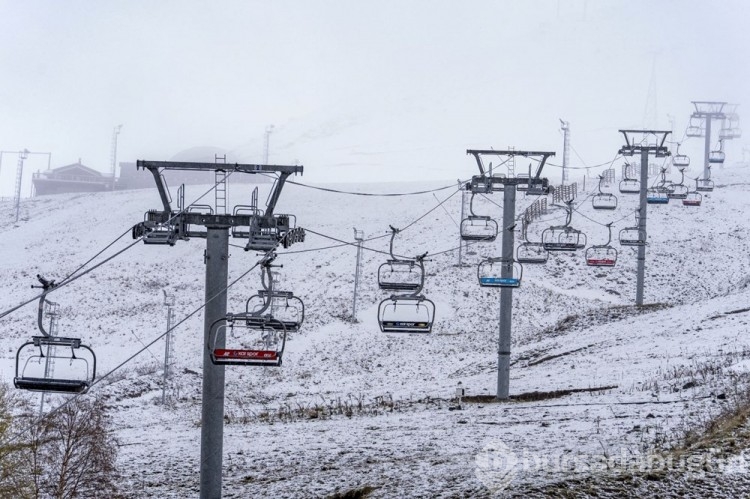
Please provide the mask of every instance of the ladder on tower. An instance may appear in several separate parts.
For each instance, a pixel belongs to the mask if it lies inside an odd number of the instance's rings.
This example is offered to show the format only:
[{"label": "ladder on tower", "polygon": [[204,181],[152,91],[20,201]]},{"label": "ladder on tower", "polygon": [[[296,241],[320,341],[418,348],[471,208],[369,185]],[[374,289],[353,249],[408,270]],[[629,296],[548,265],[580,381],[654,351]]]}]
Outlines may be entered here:
[{"label": "ladder on tower", "polygon": [[[215,170],[215,200],[216,214],[226,214],[227,196],[227,188],[226,179],[227,175],[225,170]],[[215,155],[215,164],[226,164],[226,155],[221,156]]]},{"label": "ladder on tower", "polygon": [[[510,155],[507,161],[507,163],[508,177],[511,178],[515,177],[515,155]],[[508,147],[509,152],[510,151],[514,151],[514,147]]]}]

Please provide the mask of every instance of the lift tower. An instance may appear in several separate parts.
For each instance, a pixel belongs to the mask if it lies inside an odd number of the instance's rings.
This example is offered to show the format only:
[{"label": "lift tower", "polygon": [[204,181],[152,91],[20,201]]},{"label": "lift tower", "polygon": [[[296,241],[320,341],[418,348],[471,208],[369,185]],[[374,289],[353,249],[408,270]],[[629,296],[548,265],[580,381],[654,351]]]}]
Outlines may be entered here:
[{"label": "lift tower", "polygon": [[[234,237],[247,238],[246,250],[271,252],[280,244],[286,247],[296,242],[304,242],[304,229],[290,226],[293,216],[273,213],[286,179],[293,174],[303,174],[303,166],[287,166],[256,164],[226,164],[154,161],[137,160],[137,169],[148,169],[153,175],[163,206],[163,210],[148,210],[144,220],[133,227],[133,238],[143,238],[144,243],[174,245],[177,240],[186,240],[193,236],[207,239],[204,261],[206,265],[206,277],[203,345],[210,344],[211,325],[227,316],[228,252],[229,233]],[[233,214],[191,211],[190,205],[179,211],[172,211],[171,198],[161,171],[165,170],[216,171],[220,169],[228,173],[279,174],[272,189],[265,212],[256,208],[236,206]],[[200,499],[221,498],[223,445],[224,401],[224,366],[212,364],[209,350],[204,346],[203,365],[200,478]],[[225,348],[225,339],[223,333],[213,342],[214,348]],[[192,225],[205,227],[206,231],[192,230]]]},{"label": "lift tower", "polygon": [[[645,236],[647,232],[647,203],[648,165],[649,155],[653,154],[658,158],[671,156],[668,147],[664,145],[667,137],[672,131],[644,130],[619,130],[624,136],[626,144],[619,150],[619,154],[626,156],[633,156],[637,153],[640,153],[641,168],[639,198],[638,232]],[[642,241],[638,243],[636,305],[642,307],[644,292],[646,239],[644,236]]]},{"label": "lift tower", "polygon": [[704,169],[703,180],[706,181],[710,178],[710,160],[712,120],[725,120],[726,116],[724,112],[724,107],[728,104],[725,102],[703,101],[691,101],[695,108],[691,116],[691,122],[702,121],[705,125],[701,127],[705,138],[704,155]]},{"label": "lift tower", "polygon": [[[541,173],[547,159],[556,154],[552,152],[542,152],[515,150],[467,150],[467,154],[474,155],[480,174],[473,176],[470,182],[466,184],[466,189],[474,193],[488,194],[499,191],[504,192],[503,211],[501,270],[501,279],[512,279],[514,264],[513,258],[514,250],[515,205],[517,186],[526,186],[526,195],[546,195],[549,191],[549,182],[547,178],[542,178]],[[512,317],[512,287],[501,287],[500,306],[498,357],[497,400],[508,400]],[[494,176],[486,172],[482,160],[483,156],[513,157],[518,156],[538,158],[538,166],[533,176],[530,171],[528,176],[516,177]]]}]

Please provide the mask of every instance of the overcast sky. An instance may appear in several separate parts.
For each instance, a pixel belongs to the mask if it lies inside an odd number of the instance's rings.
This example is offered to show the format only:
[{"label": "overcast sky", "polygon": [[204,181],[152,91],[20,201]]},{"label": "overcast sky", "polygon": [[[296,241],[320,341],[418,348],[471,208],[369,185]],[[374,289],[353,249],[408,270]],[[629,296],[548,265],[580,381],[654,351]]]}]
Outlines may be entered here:
[{"label": "overcast sky", "polygon": [[[305,165],[305,180],[319,182],[466,178],[476,170],[464,151],[468,147],[508,147],[556,151],[561,163],[562,145],[558,117],[571,123],[574,164],[595,164],[610,160],[622,143],[617,128],[650,126],[669,127],[668,115],[674,116],[676,137],[681,139],[693,100],[724,100],[750,106],[750,1],[656,0],[372,1],[37,1],[0,0],[0,150],[51,151],[53,167],[77,161],[104,172],[109,170],[112,127],[121,124],[118,161],[163,160],[194,146],[214,146],[228,151],[228,161],[261,162],[265,127],[273,123],[270,163]],[[11,196],[17,156],[4,154],[0,176],[0,195]],[[744,137],[727,145],[728,162],[741,159]],[[41,155],[27,160],[26,178],[47,164]],[[694,139],[682,148],[698,161],[702,143]],[[559,178],[559,170],[550,170],[549,177]]]}]

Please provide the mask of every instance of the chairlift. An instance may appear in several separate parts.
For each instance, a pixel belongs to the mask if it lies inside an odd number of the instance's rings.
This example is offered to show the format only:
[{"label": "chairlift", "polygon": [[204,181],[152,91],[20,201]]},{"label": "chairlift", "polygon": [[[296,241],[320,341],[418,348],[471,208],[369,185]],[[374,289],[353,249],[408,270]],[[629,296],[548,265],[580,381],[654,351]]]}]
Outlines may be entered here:
[{"label": "chairlift", "polygon": [[672,165],[679,169],[680,168],[688,168],[690,164],[690,158],[686,155],[680,154],[679,149],[681,144],[679,142],[677,145],[677,149],[675,154],[672,158]]},{"label": "chairlift", "polygon": [[619,235],[619,242],[621,246],[642,246],[646,244],[647,240],[647,236],[645,230],[642,230],[638,227],[627,227],[620,230]]},{"label": "chairlift", "polygon": [[565,225],[553,226],[546,229],[542,232],[542,244],[544,249],[548,251],[574,251],[586,247],[586,235],[581,231],[570,227],[570,223],[572,218],[572,200],[566,203],[567,216]]},{"label": "chairlift", "polygon": [[485,175],[476,175],[472,176],[471,180],[468,186],[470,191],[474,194],[488,194],[492,193],[492,183],[491,178]]},{"label": "chairlift", "polygon": [[[282,291],[274,289],[274,273],[271,269],[277,254],[273,253],[264,257],[261,263],[261,283],[263,287],[257,294],[252,296],[246,301],[245,314],[240,317],[249,325],[263,325],[269,329],[281,323],[287,332],[297,332],[304,321],[305,315],[305,307],[303,301],[290,291]],[[271,318],[276,321],[268,322]]]},{"label": "chairlift", "polygon": [[714,182],[709,178],[700,179],[702,178],[696,178],[696,191],[703,192],[712,192],[714,189]]},{"label": "chairlift", "polygon": [[701,206],[702,200],[702,196],[700,192],[694,191],[690,191],[687,195],[682,201],[683,206]]},{"label": "chairlift", "polygon": [[709,154],[708,162],[714,164],[720,164],[724,163],[725,159],[725,155],[724,151],[720,150],[713,150],[715,151],[710,151]]},{"label": "chairlift", "polygon": [[[227,316],[214,322],[210,329],[208,346],[211,362],[215,365],[231,365],[281,367],[286,341],[286,330],[284,323],[275,318],[254,316],[246,314],[237,315],[227,314]],[[227,344],[233,346],[228,349]]]},{"label": "chairlift", "polygon": [[470,215],[461,222],[460,229],[460,233],[461,239],[465,241],[484,242],[490,242],[495,240],[498,234],[499,227],[497,222],[489,216],[480,216],[475,214],[473,210],[474,193],[472,193],[469,206]]},{"label": "chairlift", "polygon": [[547,262],[548,258],[548,252],[544,247],[543,243],[539,242],[531,242],[528,238],[528,222],[524,219],[522,222],[522,237],[524,238],[524,242],[520,243],[516,249],[516,261],[522,264],[543,264]]},{"label": "chairlift", "polygon": [[539,179],[536,180],[530,177],[528,187],[526,191],[526,195],[528,196],[532,195],[537,196],[545,195],[549,193],[549,186],[545,187],[544,183]]},{"label": "chairlift", "polygon": [[657,186],[647,189],[647,204],[668,204],[670,199],[669,194],[673,191],[672,184],[667,182],[665,177],[666,173],[666,169],[661,169],[661,181]]},{"label": "chairlift", "polygon": [[511,260],[504,260],[501,258],[489,258],[479,263],[477,271],[479,286],[486,287],[515,288],[519,287],[522,279],[523,271],[523,267],[521,263]]},{"label": "chairlift", "polygon": [[548,253],[542,242],[525,242],[518,245],[516,252],[516,262],[523,264],[543,264],[547,262],[548,258]]},{"label": "chairlift", "polygon": [[620,181],[619,187],[619,191],[624,194],[638,194],[640,191],[640,182],[636,179],[625,178]]},{"label": "chairlift", "polygon": [[673,184],[671,186],[671,191],[667,192],[667,196],[671,199],[685,199],[687,196],[689,191],[688,187],[684,183],[684,167],[679,169],[681,175],[681,179],[679,183]]},{"label": "chairlift", "polygon": [[427,334],[431,333],[435,315],[435,303],[421,295],[410,295],[404,296],[394,295],[380,302],[378,310],[379,325],[382,333],[418,333]]},{"label": "chairlift", "polygon": [[[259,290],[257,294],[250,297],[246,303],[246,312],[247,316],[246,321],[253,321],[253,317],[260,316],[264,314],[275,319],[282,324],[287,332],[295,332],[299,330],[305,318],[305,311],[304,302],[290,291],[264,290]],[[267,327],[273,327],[276,322],[270,322]]]},{"label": "chairlift", "polygon": [[161,218],[161,213],[155,210],[148,210],[144,216],[144,221],[133,226],[131,233],[133,239],[137,239],[141,238],[144,244],[166,244],[173,246],[177,240],[184,236],[179,229],[178,225],[171,222],[178,213],[171,213],[169,219],[165,221]]},{"label": "chairlift", "polygon": [[585,255],[586,263],[588,266],[603,267],[612,267],[616,264],[618,252],[615,248],[610,245],[611,241],[611,227],[612,223],[607,224],[608,232],[608,238],[607,243],[600,245],[593,245],[587,249]]},{"label": "chairlift", "polygon": [[[15,388],[32,391],[75,394],[85,393],[96,379],[96,357],[92,349],[78,338],[50,336],[43,326],[43,311],[47,292],[55,287],[54,281],[49,281],[37,276],[44,290],[41,296],[38,311],[38,326],[42,334],[23,344],[17,351],[14,384]],[[49,368],[54,364],[54,370]]]},{"label": "chairlift", "polygon": [[581,231],[565,226],[554,226],[544,230],[542,236],[542,240],[543,248],[548,251],[574,251],[586,247],[586,235]]},{"label": "chairlift", "polygon": [[424,269],[422,264],[415,259],[396,258],[393,254],[393,244],[395,236],[400,231],[391,226],[392,233],[390,244],[390,251],[391,258],[379,266],[378,271],[378,284],[380,289],[388,291],[414,291],[421,288],[424,280]]},{"label": "chairlift", "polygon": [[604,176],[599,175],[599,181],[598,188],[599,192],[592,197],[592,207],[597,210],[612,210],[616,209],[617,205],[617,198],[614,194],[602,192],[602,187],[605,180]]},{"label": "chairlift", "polygon": [[703,122],[701,118],[696,116],[691,116],[690,121],[685,133],[686,137],[703,137],[705,132],[703,126]]},{"label": "chairlift", "polygon": [[[424,296],[420,294],[423,288],[425,271],[423,261],[427,253],[410,260],[415,266],[415,272],[419,275],[419,280],[415,281],[415,285],[408,288],[388,288],[381,285],[381,289],[390,289],[407,292],[409,294],[393,295],[381,301],[378,308],[378,321],[381,331],[385,333],[431,333],[435,315],[435,304]],[[393,254],[393,239],[399,231],[391,226],[392,232],[390,250],[392,260],[396,260]],[[379,283],[382,283],[379,272]]]},{"label": "chairlift", "polygon": [[673,166],[680,168],[687,168],[690,164],[690,159],[687,155],[681,154],[677,154],[673,157],[672,162]]}]

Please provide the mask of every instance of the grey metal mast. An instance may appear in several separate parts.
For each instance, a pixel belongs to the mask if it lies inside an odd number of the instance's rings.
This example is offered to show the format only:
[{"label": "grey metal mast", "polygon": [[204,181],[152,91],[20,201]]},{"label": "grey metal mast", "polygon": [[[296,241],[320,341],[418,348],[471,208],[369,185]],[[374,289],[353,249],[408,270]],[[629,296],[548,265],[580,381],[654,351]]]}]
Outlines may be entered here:
[{"label": "grey metal mast", "polygon": [[710,179],[710,164],[709,160],[711,148],[711,129],[713,120],[723,120],[727,117],[723,111],[727,102],[711,101],[691,101],[695,109],[691,116],[692,119],[698,119],[703,120],[705,124],[704,167],[703,179]]},{"label": "grey metal mast", "polygon": [[[650,154],[654,154],[657,158],[671,156],[668,147],[664,145],[667,137],[672,131],[644,130],[619,130],[624,136],[626,143],[618,152],[624,156],[632,156],[640,152],[641,169],[640,180],[638,230],[640,234],[647,235],[647,197],[648,175],[648,160]],[[638,245],[636,294],[636,306],[642,306],[644,299],[645,275],[646,245],[645,241]],[[656,139],[655,143],[647,143],[650,136]],[[643,139],[639,141],[634,140],[636,135],[640,135]]]},{"label": "grey metal mast", "polygon": [[[502,190],[504,194],[501,266],[501,278],[511,278],[513,273],[513,263],[516,189],[518,185],[527,185],[527,195],[543,195],[549,193],[549,182],[547,178],[542,178],[541,173],[547,159],[556,154],[552,152],[524,151],[523,150],[467,150],[467,154],[474,155],[480,174],[473,176],[465,188],[473,193],[486,194]],[[499,320],[497,388],[496,398],[500,400],[509,399],[510,356],[512,323],[512,288],[504,286],[501,290]],[[504,177],[487,175],[482,160],[482,156],[509,156],[540,157],[536,173],[521,177]]]},{"label": "grey metal mast", "polygon": [[[133,238],[142,237],[145,243],[174,245],[177,240],[186,240],[190,237],[206,237],[206,247],[204,258],[206,269],[204,324],[204,346],[213,341],[214,348],[222,348],[226,345],[223,329],[219,330],[215,339],[210,338],[211,325],[227,317],[228,249],[229,228],[237,229],[236,236],[250,239],[245,249],[270,252],[283,243],[285,247],[294,243],[304,241],[304,230],[300,228],[291,228],[288,222],[289,215],[274,215],[273,211],[278,200],[285,181],[289,175],[303,172],[302,165],[288,166],[248,164],[227,164],[151,161],[137,160],[137,168],[147,169],[153,174],[164,210],[152,210],[147,213],[147,220],[133,227]],[[275,173],[280,176],[272,189],[265,213],[231,214],[190,212],[188,206],[178,212],[172,211],[170,196],[161,170],[223,171],[245,173]],[[212,364],[209,349],[204,347],[203,363],[200,480],[200,499],[213,499],[221,497],[223,449],[224,401],[224,366]],[[207,227],[205,232],[188,230],[192,224]],[[260,241],[253,242],[253,235],[261,235]]]}]

